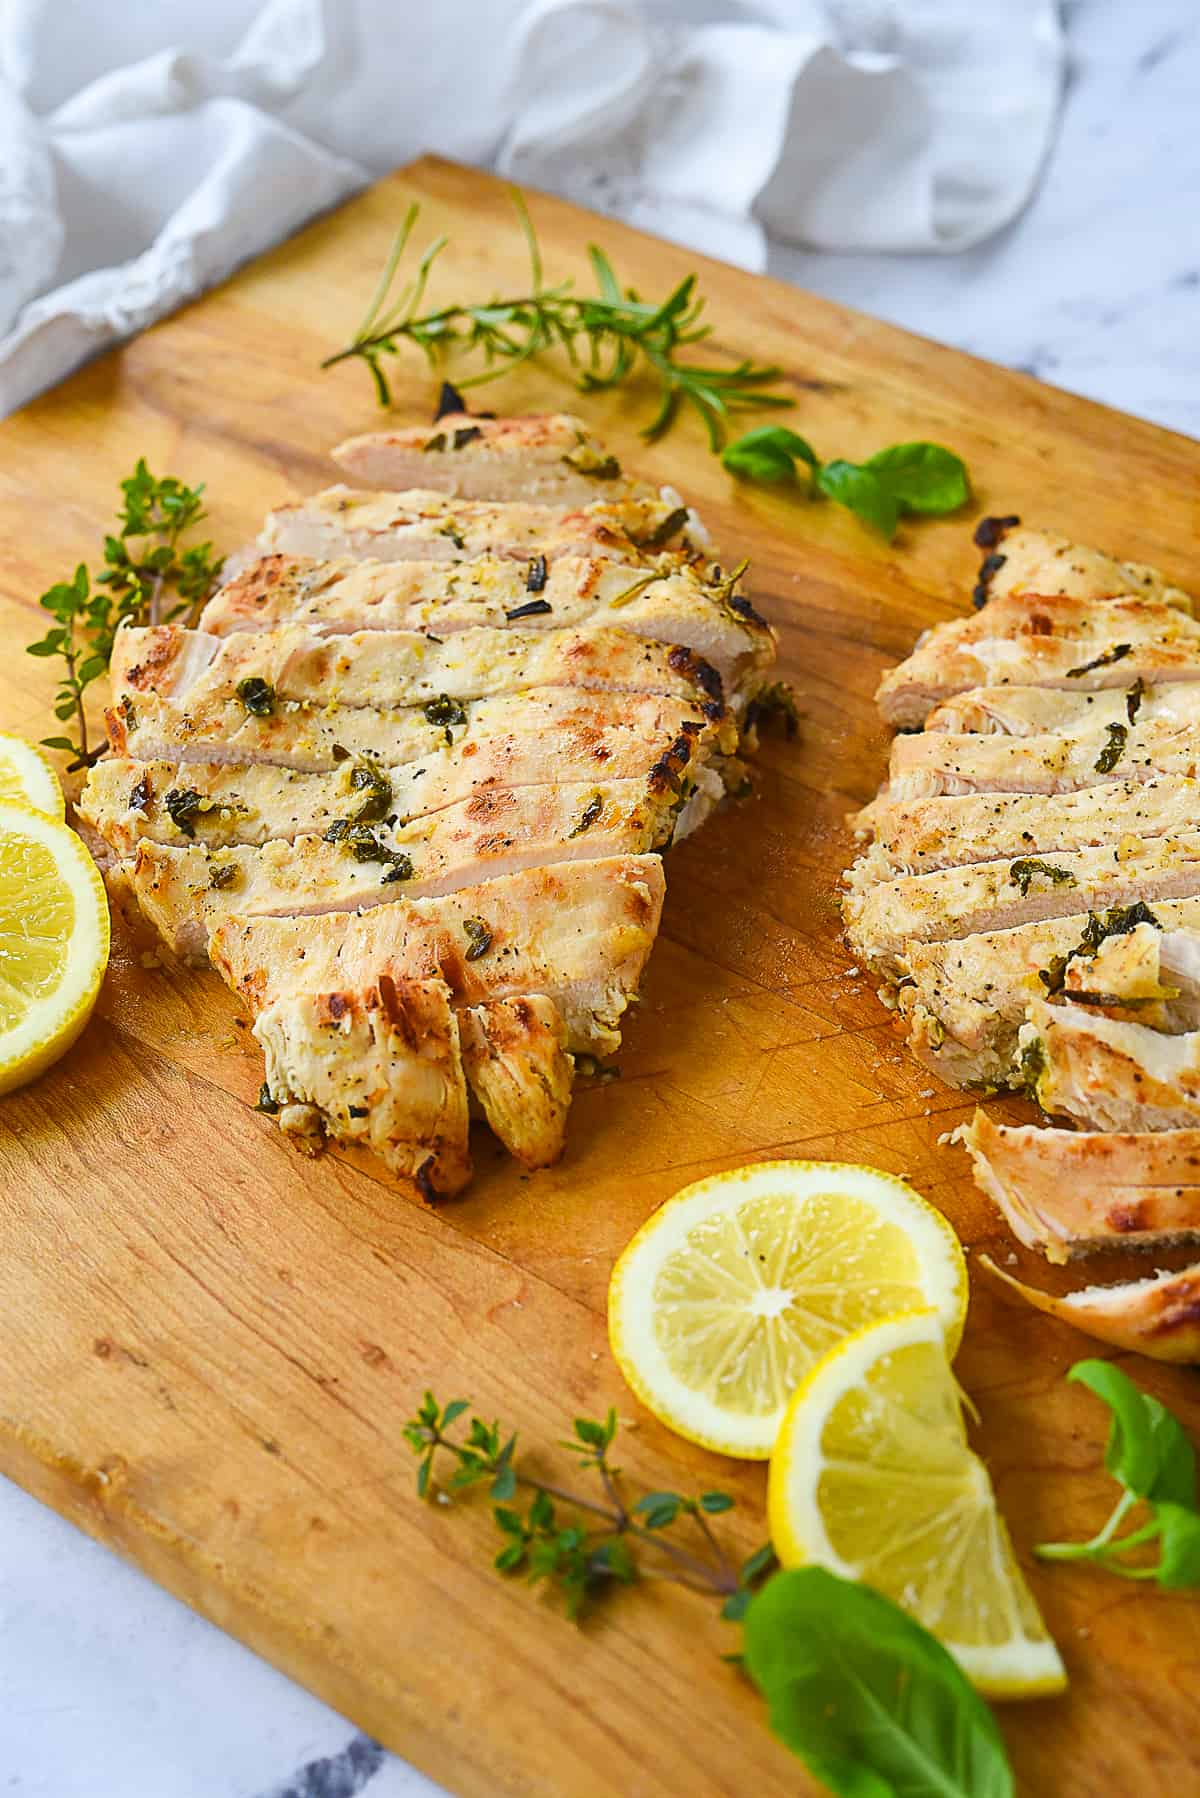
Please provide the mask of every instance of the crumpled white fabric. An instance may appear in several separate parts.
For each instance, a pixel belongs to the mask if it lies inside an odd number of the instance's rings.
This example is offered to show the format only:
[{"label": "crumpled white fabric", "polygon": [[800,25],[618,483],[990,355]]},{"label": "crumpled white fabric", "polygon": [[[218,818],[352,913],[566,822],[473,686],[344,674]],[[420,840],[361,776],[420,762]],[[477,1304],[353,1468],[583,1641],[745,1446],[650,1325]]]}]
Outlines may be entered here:
[{"label": "crumpled white fabric", "polygon": [[768,236],[821,249],[959,250],[1009,221],[1029,197],[1053,136],[1065,58],[1055,0],[512,0],[9,0],[0,0],[0,416],[98,350],[140,329],[377,175],[428,149],[547,188],[752,269],[765,266]]}]

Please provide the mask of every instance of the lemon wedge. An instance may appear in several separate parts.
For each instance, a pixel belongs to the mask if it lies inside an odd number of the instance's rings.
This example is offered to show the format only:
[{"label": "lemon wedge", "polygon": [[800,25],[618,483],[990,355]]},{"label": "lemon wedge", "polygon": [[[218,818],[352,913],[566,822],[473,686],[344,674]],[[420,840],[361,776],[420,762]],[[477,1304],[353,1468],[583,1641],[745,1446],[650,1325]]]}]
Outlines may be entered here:
[{"label": "lemon wedge", "polygon": [[110,936],[108,908],[101,875],[82,842],[65,824],[26,807],[0,802],[0,1095],[35,1078],[72,1044],[92,1012],[107,962]]},{"label": "lemon wedge", "polygon": [[991,1697],[1028,1697],[1057,1692],[1067,1684],[1062,1662],[1021,1573],[985,1467],[967,1444],[960,1393],[947,1359],[940,1318],[928,1309],[875,1322],[835,1348],[812,1370],[791,1401],[770,1465],[768,1511],[772,1541],[783,1566],[818,1564],[841,1576],[862,1581],[901,1605],[939,1639],[979,1689]]},{"label": "lemon wedge", "polygon": [[961,1248],[948,1222],[902,1180],[869,1168],[830,1162],[780,1161],[750,1166],[702,1180],[665,1203],[636,1234],[616,1263],[609,1290],[609,1335],[614,1356],[633,1391],[658,1418],[682,1436],[730,1456],[767,1459],[792,1392],[811,1368],[833,1345],[880,1317],[921,1306],[933,1307],[948,1340],[957,1345],[966,1312],[967,1280]]},{"label": "lemon wedge", "polygon": [[14,735],[0,733],[0,803],[13,803],[30,807],[60,821],[65,817],[63,793],[48,757],[37,747]]}]

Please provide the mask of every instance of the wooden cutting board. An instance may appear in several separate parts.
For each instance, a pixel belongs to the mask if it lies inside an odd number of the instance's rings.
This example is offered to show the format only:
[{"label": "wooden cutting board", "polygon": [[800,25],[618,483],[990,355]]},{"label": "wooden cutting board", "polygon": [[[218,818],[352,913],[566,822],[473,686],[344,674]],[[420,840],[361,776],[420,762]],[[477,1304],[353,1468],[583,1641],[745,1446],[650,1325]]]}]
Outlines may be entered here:
[{"label": "wooden cutting board", "polygon": [[[852,849],[841,820],[879,781],[886,743],[870,701],[880,669],[906,654],[920,628],[964,609],[974,565],[969,516],[907,528],[886,546],[840,509],[733,486],[689,421],[651,451],[637,440],[647,393],[586,402],[586,415],[628,461],[694,497],[724,547],[751,555],[753,596],[780,628],[782,675],[795,683],[805,717],[802,741],[764,747],[757,793],[670,854],[667,915],[615,1084],[578,1094],[565,1161],[531,1179],[480,1133],[474,1187],[435,1216],[364,1160],[303,1161],[252,1109],[261,1061],[236,1004],[215,976],[142,965],[144,945],[119,926],[100,1011],[76,1049],[46,1079],[0,1103],[0,1468],[458,1793],[663,1798],[811,1792],[800,1767],[768,1737],[759,1700],[718,1657],[736,1642],[702,1599],[662,1586],[626,1596],[580,1630],[489,1567],[494,1541],[485,1506],[419,1504],[401,1427],[426,1385],[511,1421],[531,1449],[555,1443],[572,1415],[619,1409],[626,1469],[656,1487],[726,1486],[740,1499],[733,1539],[747,1550],[763,1537],[764,1473],[692,1450],[638,1410],[606,1352],[604,1294],[614,1256],[655,1205],[690,1179],[755,1158],[794,1155],[859,1159],[905,1174],[945,1209],[969,1244],[1012,1254],[957,1150],[936,1145],[972,1108],[913,1063],[839,943],[835,883]],[[207,486],[215,539],[231,548],[252,534],[266,509],[329,481],[328,445],[377,419],[365,370],[316,366],[349,338],[409,199],[422,202],[417,241],[450,234],[433,290],[449,300],[521,284],[524,252],[502,184],[428,160],[391,178],[117,354],[107,356],[4,425],[0,461],[0,725],[37,737],[50,731],[48,666],[20,653],[44,625],[35,597],[97,551],[135,458]],[[599,236],[627,280],[654,297],[698,267],[722,355],[778,361],[796,398],[791,422],[828,455],[859,456],[915,436],[953,445],[970,463],[981,510],[1016,512],[1164,566],[1200,592],[1200,445],[538,196],[532,206],[550,270],[587,280],[586,243]],[[1069,1797],[1199,1790],[1200,1601],[1029,1562],[1031,1542],[1093,1531],[1110,1506],[1100,1405],[1061,1379],[1086,1339],[996,1296],[980,1274],[958,1369],[983,1416],[976,1436],[1072,1677],[1069,1696],[1002,1712],[1024,1792]],[[573,403],[558,369],[537,366],[496,386],[485,403],[516,411]],[[1138,1361],[1134,1373],[1200,1433],[1198,1376]],[[428,417],[435,391],[420,363],[403,364],[395,390],[402,419]]]}]

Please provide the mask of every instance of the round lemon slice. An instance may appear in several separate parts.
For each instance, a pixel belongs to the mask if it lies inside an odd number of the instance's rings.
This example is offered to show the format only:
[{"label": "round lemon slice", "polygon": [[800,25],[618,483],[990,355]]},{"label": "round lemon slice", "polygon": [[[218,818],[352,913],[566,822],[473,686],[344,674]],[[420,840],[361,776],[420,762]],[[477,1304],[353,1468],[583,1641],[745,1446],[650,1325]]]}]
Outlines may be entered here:
[{"label": "round lemon slice", "polygon": [[13,803],[28,806],[61,821],[65,814],[63,794],[53,767],[41,749],[16,736],[0,733],[0,803]]},{"label": "round lemon slice", "polygon": [[940,1317],[926,1309],[879,1321],[837,1347],[813,1369],[792,1400],[770,1464],[768,1510],[772,1542],[784,1566],[814,1564],[868,1584],[901,1605],[941,1641],[980,1690],[993,1697],[1027,1697],[1059,1691],[1067,1683],[1062,1663],[1021,1573],[984,1464],[969,1448],[962,1416],[962,1395],[948,1363]]},{"label": "round lemon slice", "polygon": [[695,1442],[729,1455],[762,1460],[770,1454],[791,1393],[816,1361],[833,1345],[877,1318],[918,1306],[933,1307],[950,1342],[957,1347],[966,1310],[967,1280],[961,1248],[947,1220],[901,1180],[869,1168],[829,1162],[781,1161],[750,1166],[692,1184],[662,1206],[635,1235],[614,1268],[609,1294],[609,1334],[614,1355],[633,1391],[666,1425]]},{"label": "round lemon slice", "polygon": [[81,841],[66,825],[26,807],[0,802],[0,1095],[35,1078],[71,1045],[88,1019],[99,991],[109,951],[109,914],[101,875]]}]

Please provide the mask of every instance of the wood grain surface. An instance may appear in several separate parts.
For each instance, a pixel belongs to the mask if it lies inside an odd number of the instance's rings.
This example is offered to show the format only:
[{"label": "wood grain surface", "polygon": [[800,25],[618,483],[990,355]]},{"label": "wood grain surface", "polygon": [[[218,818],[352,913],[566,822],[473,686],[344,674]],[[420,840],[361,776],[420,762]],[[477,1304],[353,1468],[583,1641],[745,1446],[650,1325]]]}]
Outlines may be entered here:
[{"label": "wood grain surface", "polygon": [[[835,883],[851,851],[842,820],[878,784],[886,743],[870,702],[877,676],[931,622],[963,610],[973,569],[969,516],[907,528],[887,546],[840,509],[733,486],[689,422],[651,450],[636,439],[647,393],[585,403],[623,459],[694,497],[726,550],[752,557],[752,594],[781,630],[782,667],[805,713],[802,741],[764,747],[758,793],[670,853],[665,923],[615,1084],[578,1094],[563,1164],[529,1178],[481,1134],[472,1189],[434,1215],[363,1159],[302,1160],[252,1108],[261,1061],[232,997],[213,975],[143,965],[144,942],[120,924],[97,1018],[52,1074],[0,1104],[0,1468],[459,1794],[559,1798],[770,1798],[814,1789],[766,1731],[759,1701],[718,1656],[735,1642],[702,1599],[666,1588],[631,1595],[579,1630],[493,1571],[486,1507],[419,1504],[400,1425],[427,1384],[511,1420],[531,1445],[554,1442],[570,1415],[615,1405],[628,1424],[622,1463],[655,1486],[723,1484],[739,1496],[735,1539],[749,1549],[763,1536],[764,1473],[689,1448],[638,1410],[606,1352],[604,1297],[612,1259],[653,1206],[690,1179],[754,1158],[793,1155],[860,1159],[906,1175],[946,1210],[970,1246],[1012,1247],[956,1150],[937,1143],[971,1108],[911,1061],[839,943]],[[350,335],[408,199],[423,203],[417,239],[450,233],[433,293],[479,295],[523,277],[522,246],[501,184],[431,160],[392,177],[118,353],[105,357],[3,426],[0,460],[0,725],[38,737],[51,729],[49,669],[20,651],[43,627],[35,596],[97,550],[135,457],[208,487],[214,537],[229,548],[251,535],[266,508],[330,481],[327,446],[376,418],[365,370],[316,364]],[[820,301],[533,196],[549,271],[587,278],[586,243],[599,235],[625,278],[653,296],[698,266],[722,353],[780,362],[796,398],[791,422],[828,455],[856,456],[914,436],[946,441],[969,460],[981,510],[1013,511],[1166,568],[1200,592],[1200,446]],[[1200,1791],[1200,1603],[1076,1570],[1030,1568],[1072,1678],[1067,1698],[1005,1709],[1003,1725],[1025,1793],[1070,1798]],[[1071,1330],[998,1298],[980,1274],[958,1368],[983,1417],[977,1434],[1023,1557],[1038,1538],[1090,1533],[1109,1509],[1101,1407],[1061,1375],[1090,1345]],[[547,365],[496,385],[485,403],[516,411],[571,404],[567,380]],[[1132,1371],[1200,1433],[1197,1375],[1139,1362]],[[397,372],[398,415],[428,417],[434,388],[417,361]]]}]

